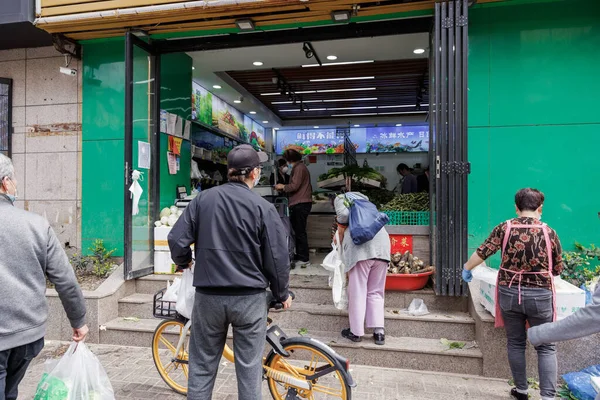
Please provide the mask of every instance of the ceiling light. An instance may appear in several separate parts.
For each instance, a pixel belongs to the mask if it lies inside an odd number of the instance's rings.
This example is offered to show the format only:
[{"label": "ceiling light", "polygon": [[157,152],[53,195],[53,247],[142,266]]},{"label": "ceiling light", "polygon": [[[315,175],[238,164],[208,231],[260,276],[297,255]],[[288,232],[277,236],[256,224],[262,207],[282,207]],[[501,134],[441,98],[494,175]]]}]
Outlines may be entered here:
[{"label": "ceiling light", "polygon": [[375,61],[373,60],[367,60],[363,61],[353,61],[345,62],[325,63],[321,64],[323,65],[318,64],[314,64],[302,65],[303,68],[313,67],[326,66],[348,65],[355,64],[359,64],[372,63]]},{"label": "ceiling light", "polygon": [[195,68],[196,67],[192,66],[192,70],[195,70]]},{"label": "ceiling light", "polygon": [[336,81],[357,80],[366,80],[375,79],[375,77],[373,76],[367,76],[363,77],[357,77],[337,78],[316,79],[314,79],[308,80],[311,82],[323,82]]},{"label": "ceiling light", "polygon": [[220,89],[223,88],[219,85],[213,85],[213,88],[216,89]]},{"label": "ceiling light", "polygon": [[235,102],[233,103],[240,104],[242,103],[242,101],[237,99],[233,101]]},{"label": "ceiling light", "polygon": [[335,117],[339,117],[356,116],[370,116],[377,115],[377,113],[356,113],[354,114],[334,114],[330,116]]},{"label": "ceiling light", "polygon": [[263,62],[259,61],[257,61],[253,62],[253,65],[256,66],[262,66],[264,65]]},{"label": "ceiling light", "polygon": [[284,110],[279,110],[279,112],[300,112],[300,109],[286,109]]},{"label": "ceiling light", "polygon": [[351,16],[350,11],[345,10],[343,11],[333,11],[331,14],[331,19],[335,22],[343,23],[345,22],[349,22]]},{"label": "ceiling light", "polygon": [[270,121],[265,121],[267,120],[261,122],[264,124],[268,124],[269,122]]},{"label": "ceiling light", "polygon": [[272,128],[275,130],[279,130],[279,128],[275,127],[276,128]]},{"label": "ceiling light", "polygon": [[262,96],[268,96],[279,95],[282,93],[278,92],[274,92],[270,93],[264,93],[260,95]]},{"label": "ceiling light", "polygon": [[255,29],[255,25],[252,19],[239,19],[235,21],[235,22],[239,30],[244,31],[252,31]]},{"label": "ceiling light", "polygon": [[403,125],[401,124],[396,124],[396,127],[400,127]]},{"label": "ceiling light", "polygon": [[337,60],[338,57],[334,55],[330,55],[326,57],[328,58],[327,59],[332,61]]},{"label": "ceiling light", "polygon": [[326,108],[312,108],[310,109],[305,110],[307,111],[325,111],[328,109]]},{"label": "ceiling light", "polygon": [[420,104],[420,107],[429,107],[429,104]]},{"label": "ceiling light", "polygon": [[323,100],[303,100],[303,103],[319,103],[323,102]]},{"label": "ceiling light", "polygon": [[392,112],[380,113],[377,115],[390,115],[407,114],[426,114],[429,112],[427,111],[407,111],[405,112]]},{"label": "ceiling light", "polygon": [[375,86],[370,88],[358,88],[338,89],[334,89],[322,90],[318,90],[317,93],[329,93],[336,92],[355,91],[365,91],[376,90]]},{"label": "ceiling light", "polygon": [[378,98],[354,98],[352,99],[348,98],[346,99],[332,99],[322,100],[325,102],[335,102],[354,101],[367,101],[378,100]]},{"label": "ceiling light", "polygon": [[369,106],[365,107],[353,107],[335,108],[329,108],[327,109],[333,111],[336,110],[346,110],[363,109],[373,109],[378,108],[375,106]]},{"label": "ceiling light", "polygon": [[315,126],[312,128],[316,129],[319,129],[319,126]]},{"label": "ceiling light", "polygon": [[[265,93],[259,94],[262,96],[270,96],[281,95],[281,93],[279,92],[273,92],[269,93]],[[294,92],[294,94],[304,94],[315,93],[317,92],[313,90],[311,91],[302,91]]]},{"label": "ceiling light", "polygon": [[253,115],[257,114],[256,113],[256,111],[250,111],[249,113]]},{"label": "ceiling light", "polygon": [[294,102],[290,101],[280,101],[276,102],[272,102],[270,103],[274,105],[279,104],[291,104]]},{"label": "ceiling light", "polygon": [[305,94],[316,93],[316,91],[312,90],[308,91],[301,91],[293,92],[296,94]]},{"label": "ceiling light", "polygon": [[361,126],[359,124],[355,124],[357,125],[355,125],[353,126],[357,128]]},{"label": "ceiling light", "polygon": [[380,109],[393,108],[409,108],[416,107],[416,105],[394,105],[392,106],[379,106]]},{"label": "ceiling light", "polygon": [[421,54],[425,53],[425,50],[421,48],[418,48],[414,50],[413,53],[416,54]]}]

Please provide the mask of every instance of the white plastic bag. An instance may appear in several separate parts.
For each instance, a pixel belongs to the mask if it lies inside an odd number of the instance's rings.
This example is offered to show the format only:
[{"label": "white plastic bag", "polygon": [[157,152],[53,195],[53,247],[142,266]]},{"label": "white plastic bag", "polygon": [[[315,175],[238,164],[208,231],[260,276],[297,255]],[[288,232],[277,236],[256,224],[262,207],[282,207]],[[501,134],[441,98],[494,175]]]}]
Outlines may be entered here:
[{"label": "white plastic bag", "polygon": [[345,271],[345,266],[342,260],[339,236],[337,231],[335,235],[336,240],[332,245],[333,249],[331,253],[327,255],[322,265],[325,269],[330,271],[333,276],[330,280],[332,289],[333,302],[335,307],[340,310],[346,310],[348,306],[347,287],[347,279]]},{"label": "white plastic bag", "polygon": [[428,308],[427,307],[422,299],[414,298],[416,299],[413,299],[408,309],[409,314],[413,316],[423,316],[429,314]]},{"label": "white plastic bag", "polygon": [[83,342],[77,343],[73,342],[65,354],[56,364],[52,363],[46,364],[51,370],[46,372],[38,385],[34,400],[77,400],[81,399],[100,400],[114,400],[115,398],[112,386],[104,369],[97,358],[87,347]]},{"label": "white plastic bag", "polygon": [[[339,246],[336,242],[332,242],[332,252],[328,253],[321,264],[324,269],[330,272],[334,272],[338,268],[340,264],[343,264],[341,257]],[[339,244],[339,235],[336,230],[335,238]]]},{"label": "white plastic bag", "polygon": [[181,283],[181,279],[177,277],[173,279],[173,283],[167,282],[167,289],[164,294],[162,300],[164,301],[173,302],[177,302],[178,298],[178,294],[180,287]]},{"label": "white plastic bag", "polygon": [[195,294],[195,289],[193,285],[194,268],[193,266],[184,270],[182,276],[177,298],[176,309],[179,314],[186,318],[191,319],[193,309]]}]

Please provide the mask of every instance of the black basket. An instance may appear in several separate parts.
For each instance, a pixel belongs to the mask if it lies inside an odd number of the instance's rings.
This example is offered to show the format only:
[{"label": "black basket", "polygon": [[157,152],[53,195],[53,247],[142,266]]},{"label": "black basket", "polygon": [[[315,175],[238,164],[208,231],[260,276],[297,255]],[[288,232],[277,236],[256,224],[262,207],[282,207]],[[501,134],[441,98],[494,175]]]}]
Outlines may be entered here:
[{"label": "black basket", "polygon": [[153,314],[155,318],[164,319],[176,319],[180,317],[176,310],[176,302],[162,300],[167,288],[162,289],[154,295],[153,308]]}]

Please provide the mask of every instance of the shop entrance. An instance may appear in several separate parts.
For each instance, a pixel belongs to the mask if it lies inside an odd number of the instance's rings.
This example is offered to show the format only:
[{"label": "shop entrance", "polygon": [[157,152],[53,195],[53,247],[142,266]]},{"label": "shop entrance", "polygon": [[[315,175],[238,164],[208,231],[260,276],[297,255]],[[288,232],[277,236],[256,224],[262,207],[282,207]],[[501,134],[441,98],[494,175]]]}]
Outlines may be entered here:
[{"label": "shop entrance", "polygon": [[[431,38],[431,60],[424,59],[425,73],[418,78],[425,83],[414,88],[414,93],[405,93],[399,86],[395,96],[398,102],[383,102],[357,82],[361,79],[371,79],[366,68],[356,68],[357,75],[333,75],[311,80],[300,65],[280,75],[279,68],[270,69],[265,64],[263,82],[249,82],[240,71],[215,74],[220,80],[206,90],[234,89],[243,94],[223,107],[226,111],[242,102],[255,104],[259,109],[243,110],[258,125],[263,124],[267,135],[270,129],[278,128],[280,132],[300,127],[312,130],[325,127],[336,131],[369,128],[396,127],[395,119],[402,114],[422,115],[421,125],[429,125],[430,136],[429,155],[415,164],[430,165],[431,220],[431,264],[436,266],[436,293],[443,295],[463,295],[465,288],[460,282],[459,259],[466,254],[466,250],[451,250],[450,246],[466,246],[466,175],[459,174],[466,158],[466,78],[466,0],[439,3],[433,20],[429,17],[372,23],[350,24],[337,26],[171,40],[142,40],[131,33],[127,33],[126,162],[126,275],[128,279],[150,273],[154,249],[153,224],[160,219],[159,189],[161,138],[161,85],[157,83],[161,75],[160,56],[182,53],[194,54],[194,60],[219,56],[209,51],[293,44],[308,53],[313,53],[312,43],[339,40],[371,40],[374,48],[378,38],[419,33]],[[143,171],[145,180],[139,183],[147,195],[139,202],[139,215],[131,215],[134,201],[129,190],[133,183],[132,175],[139,158],[139,142],[146,140],[151,149],[151,168]],[[252,142],[252,134],[242,140],[243,123],[211,125],[210,117],[205,124],[192,124],[233,143]],[[401,80],[409,80],[411,72],[391,62],[387,68],[397,70]],[[316,89],[303,89],[301,79],[312,82],[321,81],[324,86]],[[193,156],[202,170],[206,149],[197,149]],[[275,85],[276,102],[266,90],[255,89],[257,85],[267,88]],[[309,63],[334,65],[335,61],[312,59]],[[393,80],[373,93],[393,90]],[[417,125],[418,117],[402,116],[408,121],[407,125]],[[381,48],[395,57],[396,50],[393,45]],[[397,179],[394,167],[385,166],[392,179]],[[359,48],[352,61],[364,59]],[[216,166],[214,171],[224,175],[223,167]],[[199,101],[194,107],[199,114],[202,107]],[[453,234],[462,238],[456,241],[447,237]],[[358,155],[354,157],[361,165],[364,157]],[[385,63],[377,61],[374,65],[380,68]],[[396,187],[396,181],[391,181],[388,188]],[[408,99],[409,95],[416,99],[411,103]],[[329,96],[338,90],[340,95]],[[323,59],[329,54],[318,54]],[[396,164],[403,163],[399,156]]]}]

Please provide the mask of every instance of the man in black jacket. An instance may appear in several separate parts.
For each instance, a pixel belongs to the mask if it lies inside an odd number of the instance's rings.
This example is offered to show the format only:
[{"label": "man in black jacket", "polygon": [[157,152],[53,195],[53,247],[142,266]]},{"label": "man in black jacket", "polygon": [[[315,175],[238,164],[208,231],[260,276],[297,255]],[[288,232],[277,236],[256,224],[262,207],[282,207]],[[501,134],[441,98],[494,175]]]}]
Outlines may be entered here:
[{"label": "man in black jacket", "polygon": [[229,325],[233,327],[235,360],[238,383],[238,400],[261,400],[262,360],[266,335],[268,305],[266,289],[270,286],[274,298],[284,304],[284,308],[290,308],[292,301],[288,293],[290,268],[286,233],[278,213],[273,205],[251,191],[261,177],[261,163],[268,161],[265,153],[257,153],[250,145],[242,145],[233,149],[228,156],[228,183],[202,192],[189,205],[170,233],[168,239],[173,261],[180,266],[189,266],[192,261],[191,244],[195,245],[195,258],[194,285],[196,289],[191,333],[188,389],[188,399],[199,400],[210,400]]}]

